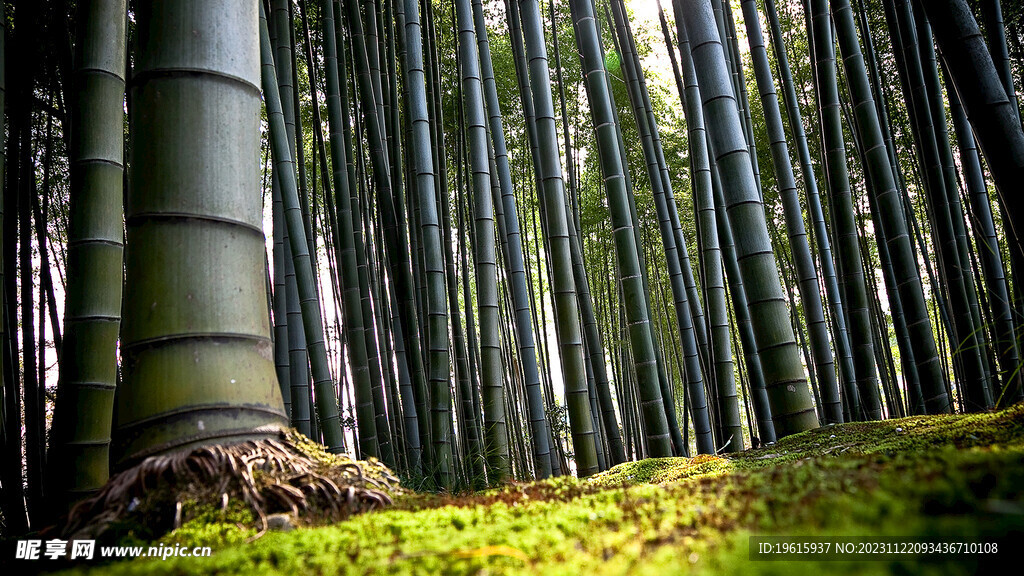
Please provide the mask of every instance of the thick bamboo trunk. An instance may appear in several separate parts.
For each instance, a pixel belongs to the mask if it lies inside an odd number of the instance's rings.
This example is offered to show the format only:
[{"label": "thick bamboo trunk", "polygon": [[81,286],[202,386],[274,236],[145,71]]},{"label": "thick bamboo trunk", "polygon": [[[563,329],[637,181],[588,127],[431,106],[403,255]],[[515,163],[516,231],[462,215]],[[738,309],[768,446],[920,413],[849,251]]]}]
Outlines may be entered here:
[{"label": "thick bamboo trunk", "polygon": [[125,297],[121,341],[124,380],[118,396],[113,463],[120,469],[148,455],[209,443],[222,443],[274,434],[287,424],[272,357],[263,268],[264,239],[257,176],[254,162],[259,153],[260,84],[258,7],[233,1],[225,5],[142,4],[136,12],[140,41],[132,84],[132,165],[126,209]]}]

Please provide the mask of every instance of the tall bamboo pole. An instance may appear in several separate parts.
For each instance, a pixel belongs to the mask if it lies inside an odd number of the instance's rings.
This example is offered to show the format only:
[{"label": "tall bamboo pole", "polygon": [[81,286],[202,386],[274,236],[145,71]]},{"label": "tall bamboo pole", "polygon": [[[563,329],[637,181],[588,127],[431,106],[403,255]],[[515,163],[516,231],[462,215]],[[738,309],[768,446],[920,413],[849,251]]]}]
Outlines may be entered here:
[{"label": "tall bamboo pole", "polygon": [[309,361],[317,399],[316,408],[319,418],[318,422],[328,449],[334,452],[341,452],[343,443],[337,397],[326,354],[323,323],[311,260],[307,245],[298,192],[295,169],[288,143],[270,40],[261,3],[260,38],[263,88],[270,133],[272,154],[276,170],[280,171],[280,183],[286,222],[292,254],[302,318],[303,330],[308,347]]},{"label": "tall bamboo pole", "polygon": [[716,163],[719,167],[727,208],[726,215],[732,228],[744,231],[738,239],[737,252],[770,403],[776,432],[781,437],[818,426],[805,374],[799,360],[799,355],[768,234],[765,218],[733,94],[728,78],[722,44],[718,36],[710,3],[706,0],[683,0],[682,7],[701,92],[701,97]]},{"label": "tall bamboo pole", "polygon": [[504,229],[505,242],[508,246],[508,262],[518,348],[526,387],[528,416],[530,422],[531,444],[537,478],[545,478],[551,475],[551,464],[548,426],[546,421],[536,349],[531,322],[530,308],[521,238],[518,209],[513,190],[504,132],[504,125],[499,104],[482,1],[473,0],[472,4],[475,28],[479,52],[485,103],[496,167],[499,198],[495,199],[495,206],[501,209],[500,228]]},{"label": "tall bamboo pole", "polygon": [[565,199],[550,84],[549,70],[541,16],[537,0],[518,0],[532,97],[535,108],[539,163],[536,168],[541,184],[541,201],[547,206],[548,236],[552,257],[555,303],[557,311],[557,336],[576,459],[577,473],[581,477],[591,475],[597,471],[595,426],[590,412],[581,338],[578,322],[578,307],[571,270],[572,263],[565,209]]},{"label": "tall bamboo pole", "polygon": [[583,60],[584,74],[591,106],[591,115],[599,147],[601,168],[612,220],[619,274],[625,298],[625,312],[630,331],[630,342],[641,395],[645,434],[653,457],[672,456],[672,446],[659,382],[647,304],[632,220],[630,215],[624,173],[615,132],[619,129],[612,116],[613,101],[604,76],[606,72],[593,12],[589,0],[575,0],[570,4],[577,29],[577,41]]},{"label": "tall bamboo pole", "polygon": [[839,362],[839,377],[845,397],[844,408],[853,414],[860,414],[860,402],[855,380],[855,373],[841,291],[839,287],[830,239],[826,225],[817,181],[803,124],[803,120],[779,20],[774,0],[765,0],[765,10],[770,26],[774,51],[779,68],[788,117],[800,160],[801,174],[805,190],[808,214],[812,222],[815,244],[819,257],[833,329],[833,342]]},{"label": "tall bamboo pole", "polygon": [[842,412],[834,361],[829,340],[817,275],[804,224],[802,210],[798,195],[773,77],[763,38],[755,0],[743,0],[742,7],[757,83],[767,126],[776,178],[785,214],[787,231],[798,281],[797,283],[807,322],[813,365],[824,407],[825,423],[842,423]]},{"label": "tall bamboo pole", "polygon": [[124,108],[127,9],[125,0],[107,0],[78,6],[78,48],[75,53],[75,99],[72,104],[70,164],[72,186],[68,231],[68,274],[64,314],[65,338],[60,360],[60,374],[51,443],[51,477],[59,492],[53,493],[64,505],[98,490],[108,479],[110,438],[117,371],[116,349],[121,313],[123,238]]}]

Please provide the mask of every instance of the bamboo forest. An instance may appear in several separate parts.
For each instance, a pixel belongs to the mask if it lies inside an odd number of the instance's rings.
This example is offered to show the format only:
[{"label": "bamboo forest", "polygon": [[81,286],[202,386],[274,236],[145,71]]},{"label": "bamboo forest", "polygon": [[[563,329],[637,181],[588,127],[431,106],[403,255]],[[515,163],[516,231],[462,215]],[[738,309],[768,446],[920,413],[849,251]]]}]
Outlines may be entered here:
[{"label": "bamboo forest", "polygon": [[972,574],[1005,569],[1024,556],[1024,134],[1018,90],[1024,85],[1024,2],[1012,0],[2,0],[0,4],[0,309],[0,565],[5,574],[821,574]]}]

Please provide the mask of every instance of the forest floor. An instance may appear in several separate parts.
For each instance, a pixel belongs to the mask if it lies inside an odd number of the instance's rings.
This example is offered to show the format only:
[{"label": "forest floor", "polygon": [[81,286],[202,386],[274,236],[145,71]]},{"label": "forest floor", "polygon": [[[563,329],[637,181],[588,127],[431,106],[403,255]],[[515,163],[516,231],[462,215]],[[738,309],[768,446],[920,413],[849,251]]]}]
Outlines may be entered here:
[{"label": "forest floor", "polygon": [[[585,480],[566,478],[523,484],[472,494],[447,496],[411,494],[399,495],[393,507],[325,526],[268,532],[260,536],[228,513],[205,515],[160,538],[165,545],[211,546],[211,558],[139,559],[101,566],[81,564],[74,571],[85,574],[383,574],[615,574],[738,573],[779,574],[806,573],[904,573],[971,574],[1024,559],[1024,403],[996,413],[903,419],[829,426],[785,438],[773,445],[728,456],[656,459],[624,464]],[[863,550],[859,542],[996,544],[996,554],[955,554],[849,561],[833,547],[838,542],[855,542],[854,551]],[[829,557],[770,560],[752,559],[750,538],[765,535],[788,537],[773,543],[811,541],[831,544]]]}]

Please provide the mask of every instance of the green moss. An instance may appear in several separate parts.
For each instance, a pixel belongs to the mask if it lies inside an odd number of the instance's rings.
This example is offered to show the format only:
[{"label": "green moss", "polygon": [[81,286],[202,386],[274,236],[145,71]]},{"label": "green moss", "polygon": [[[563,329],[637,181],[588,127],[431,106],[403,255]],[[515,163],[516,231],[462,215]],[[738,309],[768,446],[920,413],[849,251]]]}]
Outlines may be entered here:
[{"label": "green moss", "polygon": [[679,481],[690,477],[703,476],[709,477],[724,473],[732,468],[732,463],[725,458],[709,455],[699,455],[692,458],[671,458],[649,459],[621,464],[588,479],[590,483],[606,487],[646,483],[661,484]]},{"label": "green moss", "polygon": [[328,452],[325,446],[314,441],[293,429],[287,433],[287,440],[301,453],[319,464],[321,468],[320,472],[325,474],[333,479],[335,475],[331,473],[331,469],[344,468],[354,465],[358,466],[360,480],[365,479],[374,486],[387,492],[392,496],[402,493],[398,480],[393,474],[382,462],[375,458],[357,461],[347,456]]},{"label": "green moss", "polygon": [[251,535],[224,517],[198,517],[164,539],[168,543],[215,546],[213,557],[140,560],[103,567],[103,574],[187,574],[199,572],[225,574],[566,574],[761,573],[974,573],[983,568],[974,557],[936,562],[750,562],[747,541],[752,534],[928,537],[935,541],[990,541],[1024,536],[1024,404],[998,413],[962,416],[908,418],[893,421],[832,426],[792,436],[770,446],[733,455],[659,459],[621,465],[588,480],[561,478],[457,496],[407,495],[399,497],[393,509],[358,516],[330,526],[268,533],[248,544]]},{"label": "green moss", "polygon": [[183,508],[190,511],[185,517],[190,519],[172,532],[161,537],[158,541],[170,545],[179,544],[193,546],[207,546],[221,548],[230,545],[243,543],[258,532],[252,527],[256,524],[256,519],[251,509],[239,500],[231,500],[226,508],[207,506],[193,501],[184,503]]},{"label": "green moss", "polygon": [[161,538],[159,542],[170,545],[180,544],[184,546],[208,546],[215,549],[220,549],[229,546],[242,544],[256,536],[257,531],[247,524],[222,522],[212,522],[204,523],[192,520],[173,532]]}]

